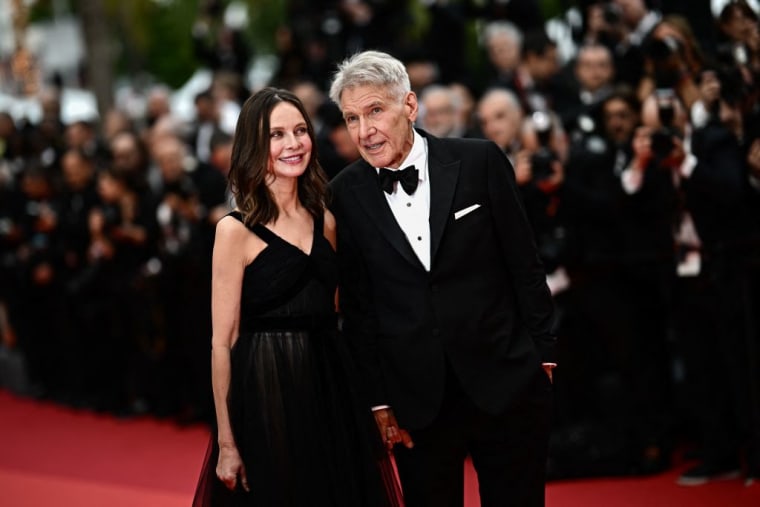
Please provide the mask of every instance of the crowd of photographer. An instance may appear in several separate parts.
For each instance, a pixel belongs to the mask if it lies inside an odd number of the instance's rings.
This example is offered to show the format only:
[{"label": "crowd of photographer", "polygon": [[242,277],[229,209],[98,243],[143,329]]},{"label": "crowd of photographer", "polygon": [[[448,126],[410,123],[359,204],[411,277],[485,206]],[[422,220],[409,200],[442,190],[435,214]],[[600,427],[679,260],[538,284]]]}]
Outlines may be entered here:
[{"label": "crowd of photographer", "polygon": [[[559,312],[560,361],[555,376],[557,405],[549,471],[552,477],[648,473],[668,468],[675,449],[689,443],[699,461],[678,480],[689,485],[744,472],[749,481],[760,474],[760,331],[754,310],[760,306],[760,41],[757,12],[744,0],[724,2],[698,34],[687,18],[650,7],[644,0],[580,1],[570,43],[550,36],[532,1],[428,5],[433,26],[420,47],[403,36],[403,2],[292,2],[290,25],[278,31],[278,68],[270,84],[290,88],[302,99],[317,129],[319,159],[330,177],[358,156],[336,108],[324,95],[333,64],[351,51],[375,47],[395,53],[405,62],[421,104],[418,126],[439,137],[482,137],[496,142],[511,160]],[[225,32],[210,46],[204,19],[193,32],[199,53],[216,73],[211,88],[195,96],[195,121],[183,124],[172,114],[167,90],[157,86],[147,95],[145,115],[137,119],[116,106],[98,126],[89,121],[61,122],[59,97],[53,92],[41,95],[42,121],[24,125],[0,111],[0,329],[5,345],[17,344],[26,357],[34,395],[120,414],[147,412],[184,421],[210,420],[210,259],[215,223],[232,205],[225,183],[232,134],[229,121],[247,94],[242,73],[252,54],[235,33]],[[486,65],[478,76],[467,72],[463,18],[483,19],[481,39]]]},{"label": "crowd of photographer", "polygon": [[[716,13],[714,45],[701,45],[686,17],[650,10],[644,1],[592,2],[585,10],[586,29],[571,64],[557,66],[557,44],[541,33],[524,33],[509,23],[492,23],[485,31],[492,61],[499,72],[491,88],[476,102],[476,129],[499,144],[511,158],[561,315],[558,325],[562,354],[557,372],[558,410],[550,471],[560,476],[594,473],[643,473],[668,467],[675,448],[685,441],[699,444],[693,456],[700,459],[678,479],[680,484],[691,485],[745,473],[750,483],[760,472],[760,409],[756,313],[760,300],[760,108],[760,38],[757,13],[745,2],[728,2]],[[504,50],[507,41],[518,47]],[[514,56],[511,67],[504,54]]]}]

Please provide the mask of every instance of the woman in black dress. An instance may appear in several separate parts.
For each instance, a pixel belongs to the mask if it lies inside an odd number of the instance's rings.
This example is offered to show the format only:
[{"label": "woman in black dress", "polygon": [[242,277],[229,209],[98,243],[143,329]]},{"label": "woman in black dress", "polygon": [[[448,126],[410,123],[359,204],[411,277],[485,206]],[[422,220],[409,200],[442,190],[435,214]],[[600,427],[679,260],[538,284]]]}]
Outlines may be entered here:
[{"label": "woman in black dress", "polygon": [[217,425],[209,447],[194,500],[194,507],[249,506],[305,506],[374,507],[403,505],[392,466],[369,409],[358,404],[350,359],[336,325],[335,293],[337,282],[334,217],[325,208],[326,179],[316,159],[314,129],[300,101],[289,91],[266,88],[251,96],[243,106],[236,129],[229,179],[238,208],[218,222],[214,246],[212,284],[212,377]]}]

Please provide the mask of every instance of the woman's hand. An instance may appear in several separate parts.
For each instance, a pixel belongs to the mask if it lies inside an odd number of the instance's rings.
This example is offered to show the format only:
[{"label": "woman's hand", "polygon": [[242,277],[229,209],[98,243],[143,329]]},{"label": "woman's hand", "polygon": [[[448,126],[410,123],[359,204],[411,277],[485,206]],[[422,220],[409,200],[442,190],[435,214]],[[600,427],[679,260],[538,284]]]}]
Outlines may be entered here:
[{"label": "woman's hand", "polygon": [[705,106],[709,110],[711,106],[716,101],[720,100],[721,83],[717,75],[714,71],[708,70],[709,71],[702,71],[699,89],[700,98]]},{"label": "woman's hand", "polygon": [[653,156],[651,145],[651,140],[652,128],[645,126],[641,126],[636,129],[632,142],[633,152],[633,168],[640,170],[644,170]]},{"label": "woman's hand", "polygon": [[236,447],[233,445],[228,446],[222,445],[220,448],[218,463],[216,469],[217,476],[225,485],[228,489],[233,490],[236,488],[238,479],[240,477],[241,486],[246,492],[250,491],[244,464]]}]

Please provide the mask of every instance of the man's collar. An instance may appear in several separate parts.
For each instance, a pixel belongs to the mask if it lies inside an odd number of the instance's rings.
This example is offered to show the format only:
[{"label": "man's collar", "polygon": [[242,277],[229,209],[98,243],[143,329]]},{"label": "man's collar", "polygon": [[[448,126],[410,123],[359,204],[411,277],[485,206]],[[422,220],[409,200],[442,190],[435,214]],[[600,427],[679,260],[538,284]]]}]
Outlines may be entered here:
[{"label": "man's collar", "polygon": [[[428,169],[427,168],[427,140],[420,135],[415,129],[412,129],[413,135],[413,144],[409,153],[399,166],[399,170],[410,165],[415,165],[419,172],[418,177],[420,181],[425,181],[427,178]],[[375,170],[379,172],[379,168],[375,167]]]}]

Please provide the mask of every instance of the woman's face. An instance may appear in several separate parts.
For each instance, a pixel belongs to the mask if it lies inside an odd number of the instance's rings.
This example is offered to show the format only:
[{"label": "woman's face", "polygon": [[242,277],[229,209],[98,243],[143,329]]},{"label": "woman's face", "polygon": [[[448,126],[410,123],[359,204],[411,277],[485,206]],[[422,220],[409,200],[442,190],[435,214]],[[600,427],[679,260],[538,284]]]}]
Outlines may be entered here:
[{"label": "woman's face", "polygon": [[271,113],[269,134],[270,138],[270,152],[268,172],[276,178],[296,178],[304,173],[309,164],[312,150],[312,140],[309,134],[306,121],[300,111],[293,105],[287,102],[281,102],[274,107]]},{"label": "woman's face", "polygon": [[747,16],[738,8],[732,8],[729,12],[726,21],[720,24],[722,31],[735,42],[749,42],[757,32],[758,28],[758,24],[752,19]]},{"label": "woman's face", "polygon": [[122,193],[120,183],[110,175],[106,173],[102,173],[98,178],[97,190],[100,197],[104,202],[111,204],[117,202]]}]

